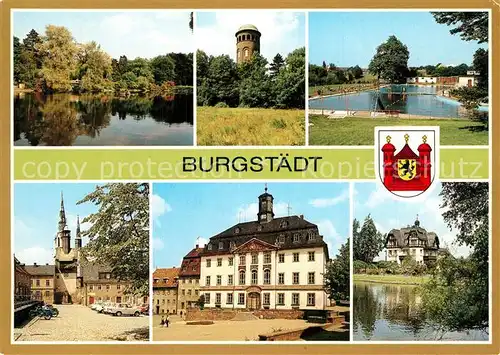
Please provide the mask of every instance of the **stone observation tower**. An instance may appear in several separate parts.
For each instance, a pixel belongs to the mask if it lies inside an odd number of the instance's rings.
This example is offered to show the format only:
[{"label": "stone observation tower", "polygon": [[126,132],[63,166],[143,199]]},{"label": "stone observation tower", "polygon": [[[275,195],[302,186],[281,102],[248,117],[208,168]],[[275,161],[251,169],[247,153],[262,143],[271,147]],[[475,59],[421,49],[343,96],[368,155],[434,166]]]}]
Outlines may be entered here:
[{"label": "stone observation tower", "polygon": [[248,24],[240,27],[235,35],[237,43],[236,42],[237,52],[237,62],[238,64],[251,59],[253,54],[260,52],[260,40],[261,34],[255,25]]}]

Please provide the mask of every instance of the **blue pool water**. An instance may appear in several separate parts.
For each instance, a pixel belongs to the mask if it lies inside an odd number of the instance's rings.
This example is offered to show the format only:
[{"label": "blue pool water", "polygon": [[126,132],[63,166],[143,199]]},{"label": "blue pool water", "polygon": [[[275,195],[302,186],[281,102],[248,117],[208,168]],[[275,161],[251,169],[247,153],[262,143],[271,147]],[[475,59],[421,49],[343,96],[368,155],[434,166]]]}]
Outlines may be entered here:
[{"label": "blue pool water", "polygon": [[[439,117],[463,117],[466,113],[460,103],[453,100],[437,96],[437,88],[433,86],[397,85],[389,87],[380,88],[380,100],[386,110],[397,110],[401,112],[415,115]],[[326,97],[321,99],[309,100],[309,109],[323,109],[365,111],[372,111],[378,94],[376,90],[338,96]],[[408,95],[401,95],[402,88],[405,88]],[[488,107],[479,107],[480,111],[488,111]],[[412,93],[425,93],[429,95],[412,95]]]}]

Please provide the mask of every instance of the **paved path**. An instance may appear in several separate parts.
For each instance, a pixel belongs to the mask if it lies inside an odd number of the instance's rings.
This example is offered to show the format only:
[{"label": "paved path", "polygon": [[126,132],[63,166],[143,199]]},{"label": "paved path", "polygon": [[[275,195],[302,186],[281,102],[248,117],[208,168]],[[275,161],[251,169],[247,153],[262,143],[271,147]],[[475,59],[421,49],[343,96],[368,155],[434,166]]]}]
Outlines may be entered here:
[{"label": "paved path", "polygon": [[[102,341],[125,340],[148,340],[143,338],[149,331],[149,316],[132,317],[127,316],[117,317],[104,314],[100,314],[87,307],[79,305],[54,305],[59,311],[59,316],[50,320],[40,319],[32,321],[22,328],[16,328],[14,332],[18,341]],[[141,338],[135,338],[135,334],[140,334]]]},{"label": "paved path", "polygon": [[155,315],[153,318],[153,341],[212,341],[216,340],[221,341],[243,341],[258,340],[258,335],[280,330],[295,329],[312,325],[304,320],[286,320],[282,319],[264,320],[232,321],[216,321],[211,325],[186,325],[184,321],[177,316],[169,316],[171,323],[169,327],[160,327],[161,316]]}]

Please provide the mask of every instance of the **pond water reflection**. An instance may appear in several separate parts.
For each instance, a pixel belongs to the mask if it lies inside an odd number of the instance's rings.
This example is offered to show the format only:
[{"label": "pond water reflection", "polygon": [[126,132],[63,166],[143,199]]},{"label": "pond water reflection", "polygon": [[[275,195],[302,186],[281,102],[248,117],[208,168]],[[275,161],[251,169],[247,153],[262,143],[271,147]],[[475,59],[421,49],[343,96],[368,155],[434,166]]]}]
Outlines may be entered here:
[{"label": "pond water reflection", "polygon": [[16,95],[14,99],[14,145],[25,146],[45,145],[50,146],[95,146],[118,145],[130,146],[137,145],[193,145],[193,95],[189,94],[153,97],[135,96],[123,98],[110,95],[82,95],[62,94],[46,95],[38,93]]},{"label": "pond water reflection", "polygon": [[444,334],[437,329],[437,325],[430,322],[426,317],[421,307],[422,301],[418,291],[418,287],[414,286],[373,283],[355,282],[353,298],[353,339],[362,341],[371,340],[429,340],[472,340],[481,341],[488,340],[488,334],[477,330],[466,332],[448,332]]}]

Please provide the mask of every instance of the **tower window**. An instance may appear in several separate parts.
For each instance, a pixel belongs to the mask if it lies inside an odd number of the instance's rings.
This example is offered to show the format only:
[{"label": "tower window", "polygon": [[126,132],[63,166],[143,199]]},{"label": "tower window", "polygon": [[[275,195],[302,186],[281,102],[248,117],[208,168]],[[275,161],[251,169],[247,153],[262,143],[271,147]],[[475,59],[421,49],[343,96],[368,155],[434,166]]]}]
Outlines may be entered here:
[{"label": "tower window", "polygon": [[244,50],[244,56],[247,57],[249,56],[249,51],[246,47]]}]

